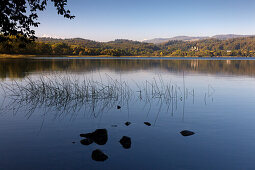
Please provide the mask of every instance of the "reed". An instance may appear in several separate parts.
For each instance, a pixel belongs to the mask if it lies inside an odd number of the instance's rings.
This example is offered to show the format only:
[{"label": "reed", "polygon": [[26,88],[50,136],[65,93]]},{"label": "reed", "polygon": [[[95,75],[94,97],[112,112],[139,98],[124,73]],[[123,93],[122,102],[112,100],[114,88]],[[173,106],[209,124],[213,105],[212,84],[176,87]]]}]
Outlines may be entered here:
[{"label": "reed", "polygon": [[42,76],[36,79],[28,77],[21,82],[13,81],[10,83],[1,82],[1,86],[5,93],[5,96],[8,97],[11,102],[8,107],[13,108],[14,105],[17,108],[25,106],[30,106],[29,111],[31,113],[38,108],[49,108],[59,112],[75,112],[79,110],[83,107],[95,116],[99,115],[101,112],[108,111],[118,105],[127,105],[128,108],[131,101],[137,100],[140,102],[144,103],[145,107],[153,102],[157,101],[170,107],[173,107],[173,103],[176,103],[177,108],[177,101],[181,101],[187,97],[187,95],[192,95],[194,99],[194,90],[190,93],[184,91],[189,89],[182,88],[170,82],[165,82],[161,76],[155,78],[151,81],[146,80],[145,82],[139,83],[135,82],[137,87],[133,88],[129,83],[120,79],[114,79],[110,76],[106,74],[106,79],[104,82],[101,78],[101,74],[99,81],[92,78],[85,77],[81,78],[77,78],[70,76],[61,76],[56,74],[49,76]]}]

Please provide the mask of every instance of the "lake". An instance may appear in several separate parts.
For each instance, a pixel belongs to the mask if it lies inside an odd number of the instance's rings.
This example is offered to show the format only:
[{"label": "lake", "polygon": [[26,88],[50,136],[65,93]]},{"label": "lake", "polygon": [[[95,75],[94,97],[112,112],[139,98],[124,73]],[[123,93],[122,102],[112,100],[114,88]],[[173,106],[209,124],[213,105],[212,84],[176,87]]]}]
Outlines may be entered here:
[{"label": "lake", "polygon": [[96,58],[83,59],[75,58],[60,58],[0,59],[0,68],[0,169],[97,169],[205,169],[255,169],[254,157],[255,147],[255,86],[255,60],[231,60],[163,59],[136,58],[132,59]]}]

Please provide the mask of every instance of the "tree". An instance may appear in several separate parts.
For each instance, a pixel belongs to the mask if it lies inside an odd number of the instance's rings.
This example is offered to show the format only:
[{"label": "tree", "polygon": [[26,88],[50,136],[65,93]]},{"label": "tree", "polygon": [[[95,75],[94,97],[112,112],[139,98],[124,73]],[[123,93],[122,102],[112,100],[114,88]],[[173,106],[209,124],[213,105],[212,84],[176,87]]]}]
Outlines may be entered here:
[{"label": "tree", "polygon": [[39,54],[48,54],[46,55],[52,54],[53,50],[52,51],[52,46],[51,45],[46,43],[39,42],[35,44],[36,48],[36,52]]},{"label": "tree", "polygon": [[58,55],[68,55],[72,54],[72,50],[70,46],[69,46],[65,43],[59,43],[52,45],[53,54]]},{"label": "tree", "polygon": [[[0,0],[0,33],[6,36],[3,37],[1,37],[0,41],[4,41],[8,38],[7,36],[12,35],[18,36],[20,35],[25,39],[29,38],[30,40],[34,40],[35,38],[35,31],[30,28],[33,27],[37,27],[40,23],[37,21],[38,17],[37,11],[43,11],[45,10],[49,0]],[[49,1],[53,2],[56,8],[59,15],[63,15],[65,18],[72,19],[74,18],[74,16],[70,14],[70,11],[66,9],[67,1],[68,0],[51,0]]]}]

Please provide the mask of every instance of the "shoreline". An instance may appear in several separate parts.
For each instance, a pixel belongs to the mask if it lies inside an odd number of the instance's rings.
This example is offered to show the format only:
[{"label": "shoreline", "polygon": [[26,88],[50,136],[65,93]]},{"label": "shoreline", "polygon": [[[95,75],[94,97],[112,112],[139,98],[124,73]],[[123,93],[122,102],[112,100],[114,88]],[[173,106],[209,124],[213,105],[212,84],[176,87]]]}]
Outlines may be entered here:
[{"label": "shoreline", "polygon": [[163,60],[255,60],[255,55],[254,57],[226,56],[217,56],[213,57],[207,56],[202,57],[194,56],[110,56],[102,55],[96,56],[76,55],[29,55],[17,54],[19,55],[11,54],[0,54],[0,59],[149,59],[156,60],[154,59]]}]

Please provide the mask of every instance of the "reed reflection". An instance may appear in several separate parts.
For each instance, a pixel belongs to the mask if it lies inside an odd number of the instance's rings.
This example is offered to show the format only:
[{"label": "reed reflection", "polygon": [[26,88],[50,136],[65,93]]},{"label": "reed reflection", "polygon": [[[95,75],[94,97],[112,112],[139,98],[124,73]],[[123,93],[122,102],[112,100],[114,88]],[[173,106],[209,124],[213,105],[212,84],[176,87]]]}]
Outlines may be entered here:
[{"label": "reed reflection", "polygon": [[[135,83],[137,88],[131,87],[129,83],[125,81],[111,78],[108,74],[106,81],[99,81],[84,77],[84,79],[71,77],[72,76],[61,76],[57,74],[49,76],[42,76],[36,80],[29,77],[20,82],[13,81],[10,83],[1,82],[2,91],[5,93],[4,96],[9,99],[1,105],[1,112],[8,111],[12,111],[16,113],[19,111],[27,112],[26,113],[28,119],[37,109],[44,109],[46,113],[56,114],[55,117],[59,117],[65,115],[72,115],[73,119],[80,112],[85,112],[96,118],[105,113],[115,109],[126,112],[129,118],[129,106],[143,106],[143,110],[147,113],[147,118],[152,108],[158,108],[155,120],[153,124],[145,120],[144,124],[148,126],[155,126],[158,118],[161,112],[171,112],[172,117],[176,111],[179,104],[183,104],[183,118],[184,120],[185,104],[186,100],[193,100],[194,105],[195,92],[194,89],[189,89],[185,87],[185,83],[178,85],[170,82],[166,83],[161,76],[156,77],[151,81],[146,81],[140,84]],[[215,91],[212,86],[208,86],[208,93],[207,98],[213,98],[213,94]],[[126,127],[132,124],[131,123],[128,119],[125,123]],[[121,108],[127,108],[124,110]]]}]

